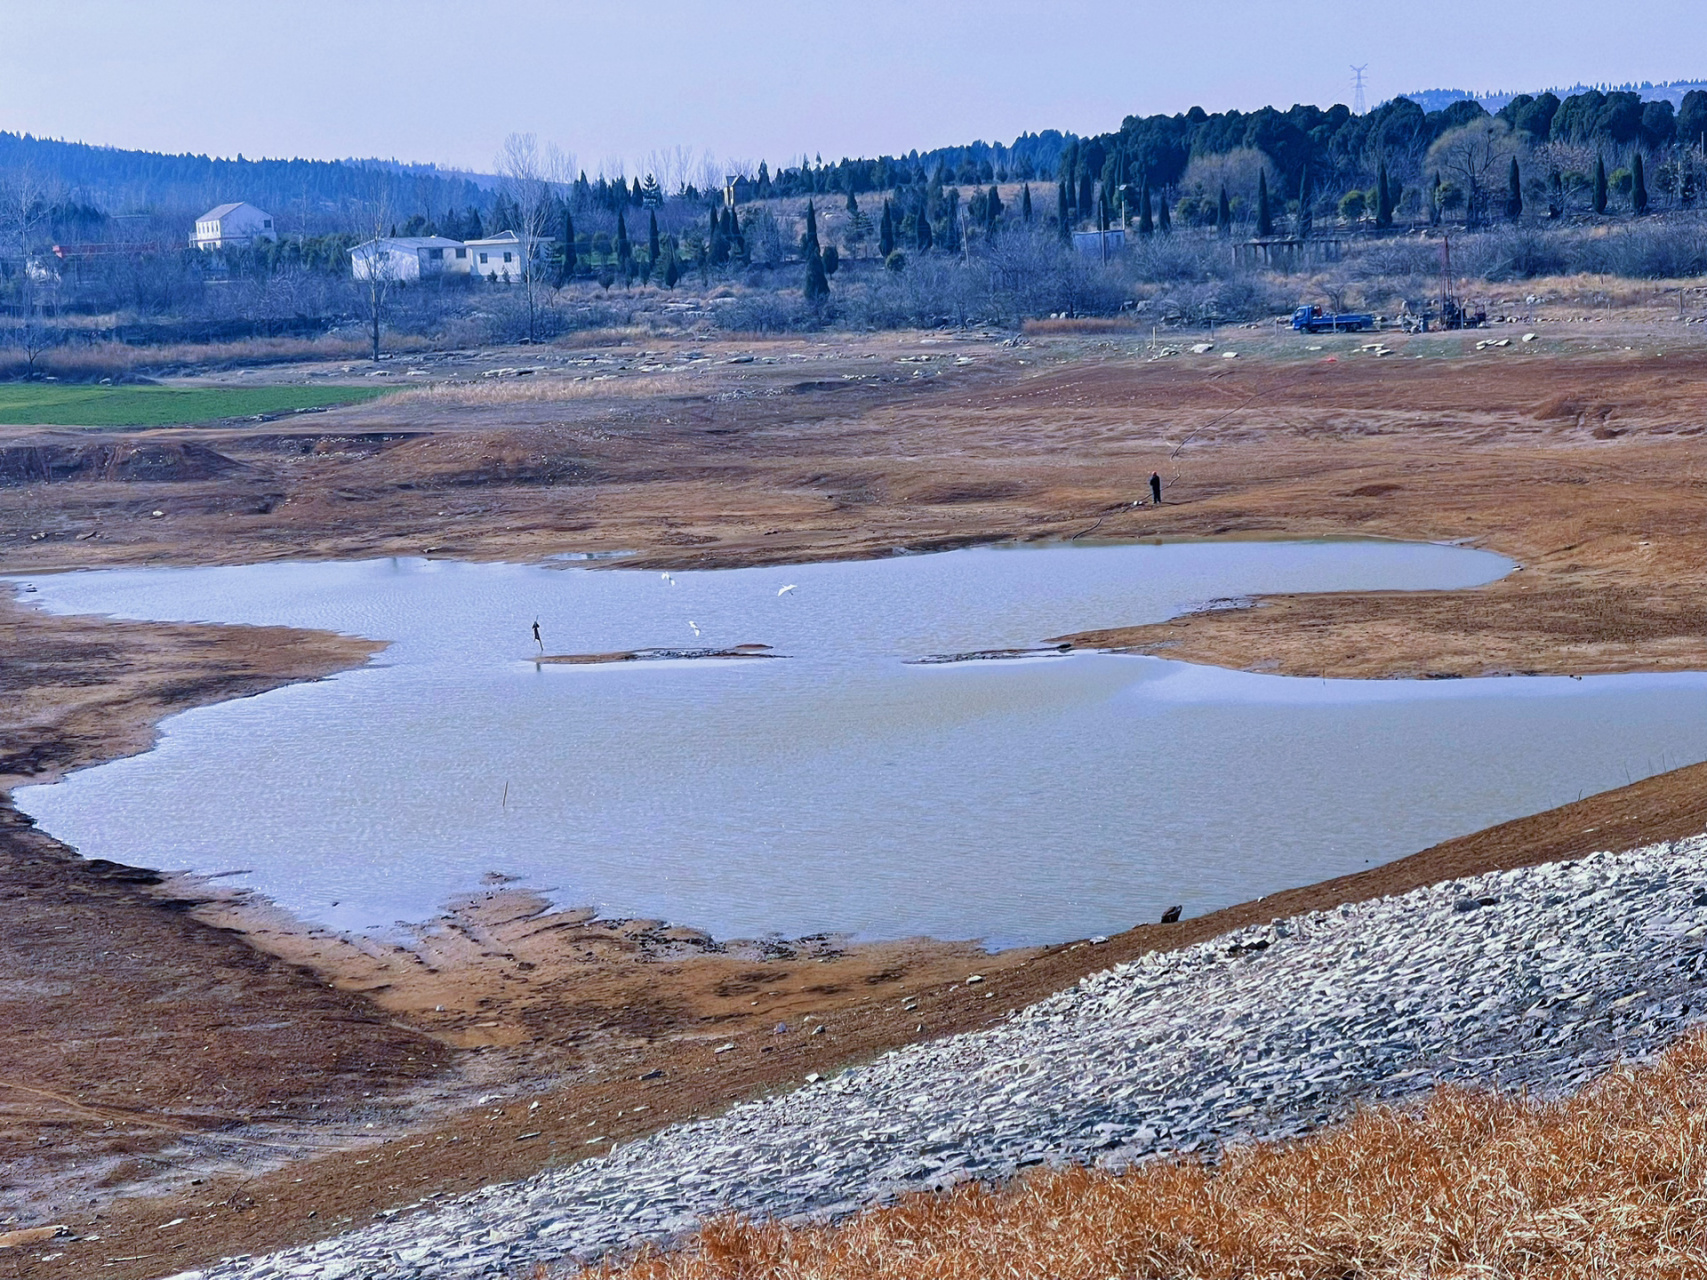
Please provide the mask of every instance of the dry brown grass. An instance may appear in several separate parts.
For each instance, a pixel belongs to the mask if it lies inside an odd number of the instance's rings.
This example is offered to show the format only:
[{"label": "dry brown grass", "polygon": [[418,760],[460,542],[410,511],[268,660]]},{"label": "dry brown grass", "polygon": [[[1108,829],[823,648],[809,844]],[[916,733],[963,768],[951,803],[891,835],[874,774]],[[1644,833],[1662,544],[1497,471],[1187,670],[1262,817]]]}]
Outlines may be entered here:
[{"label": "dry brown grass", "polygon": [[1028,319],[1023,322],[1022,331],[1028,335],[1093,334],[1138,332],[1139,326],[1129,319],[1118,317],[1081,317],[1077,318],[1054,318]]},{"label": "dry brown grass", "polygon": [[833,1226],[795,1228],[730,1219],[711,1222],[685,1247],[583,1272],[580,1280],[844,1280],[992,1280],[996,1277],[1102,1280],[1106,1277],[1520,1277],[1553,1280],[1614,1276],[1694,1278],[1707,1275],[1707,1034],[1696,1033],[1646,1068],[1615,1070],[1576,1096],[1546,1104],[1481,1092],[1444,1088],[1413,1109],[1374,1108],[1307,1140],[1235,1149],[1215,1169],[1194,1163],[1154,1163],[1117,1175],[1078,1168],[1039,1172],[995,1191],[971,1183],[945,1195],[917,1195]]},{"label": "dry brown grass", "polygon": [[653,375],[631,377],[607,376],[560,377],[539,375],[437,383],[401,390],[388,398],[387,405],[417,405],[438,408],[475,408],[492,405],[558,401],[593,398],[645,398],[682,393],[684,389],[677,377]]},{"label": "dry brown grass", "polygon": [[[366,361],[370,348],[364,340],[328,337],[310,339],[279,337],[216,343],[180,343],[138,346],[115,342],[63,345],[44,352],[36,361],[36,373],[69,381],[94,381],[171,370],[213,370],[318,360]],[[27,374],[25,358],[18,350],[0,348],[0,380],[20,378]],[[386,338],[384,350],[391,353],[431,350],[436,345],[426,338],[406,335]]]}]

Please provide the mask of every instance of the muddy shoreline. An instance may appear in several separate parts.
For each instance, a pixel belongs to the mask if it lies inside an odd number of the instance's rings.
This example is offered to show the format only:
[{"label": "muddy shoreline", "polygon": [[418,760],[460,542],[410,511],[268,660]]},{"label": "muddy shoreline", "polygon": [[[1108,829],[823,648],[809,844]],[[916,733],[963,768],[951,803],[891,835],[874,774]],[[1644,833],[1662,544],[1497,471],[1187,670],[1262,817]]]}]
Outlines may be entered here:
[{"label": "muddy shoreline", "polygon": [[[967,340],[975,364],[929,380],[768,397],[785,373],[740,365],[690,396],[477,405],[448,423],[419,409],[369,405],[299,435],[217,429],[137,433],[165,448],[188,438],[239,464],[212,476],[0,487],[0,563],[9,573],[92,565],[415,554],[531,559],[570,550],[638,550],[624,564],[674,569],[879,554],[1020,537],[1193,537],[1369,535],[1468,541],[1518,558],[1523,570],[1478,591],[1291,597],[1060,641],[1302,675],[1447,675],[1707,669],[1706,520],[1699,423],[1707,413],[1707,352],[1405,365],[1147,364],[1097,346],[1009,350]],[[1483,871],[1682,837],[1707,829],[1707,766],[1695,766],[1440,845],[1389,865],[1169,926],[1146,925],[1102,942],[1002,953],[928,941],[843,947],[831,939],[727,948],[691,930],[552,912],[498,884],[400,945],[337,937],[296,925],[254,898],[84,861],[4,808],[0,967],[18,1032],[2,1040],[4,1213],[21,1225],[63,1220],[84,1237],[51,1264],[15,1257],[21,1275],[161,1275],[222,1255],[316,1239],[409,1202],[575,1159],[591,1149],[919,1038],[974,1028],[1114,962],[1254,923]],[[274,629],[171,626],[45,616],[0,603],[0,787],[146,748],[164,714],[360,664],[368,642]],[[852,340],[813,361],[859,373],[878,344]],[[1256,392],[1255,407],[1184,447],[1182,434]],[[1146,475],[1169,463],[1169,503],[1132,508]]]}]

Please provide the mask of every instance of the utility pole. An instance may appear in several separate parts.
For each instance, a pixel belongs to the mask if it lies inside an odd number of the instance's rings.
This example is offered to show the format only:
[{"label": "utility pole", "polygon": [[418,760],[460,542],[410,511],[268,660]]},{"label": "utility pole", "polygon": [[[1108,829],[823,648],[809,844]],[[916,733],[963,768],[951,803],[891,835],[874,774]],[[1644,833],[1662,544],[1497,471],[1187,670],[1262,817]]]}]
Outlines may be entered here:
[{"label": "utility pole", "polygon": [[1369,63],[1361,66],[1352,65],[1351,69],[1354,77],[1354,98],[1353,111],[1355,115],[1361,116],[1367,113],[1365,76]]}]

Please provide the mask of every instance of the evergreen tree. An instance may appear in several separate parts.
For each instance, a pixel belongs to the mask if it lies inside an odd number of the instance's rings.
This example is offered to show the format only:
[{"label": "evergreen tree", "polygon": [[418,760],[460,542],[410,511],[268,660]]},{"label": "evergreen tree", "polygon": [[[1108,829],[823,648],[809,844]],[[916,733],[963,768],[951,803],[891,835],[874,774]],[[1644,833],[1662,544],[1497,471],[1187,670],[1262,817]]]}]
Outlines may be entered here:
[{"label": "evergreen tree", "polygon": [[1645,168],[1641,152],[1637,151],[1632,158],[1632,211],[1638,216],[1645,215],[1649,207],[1649,195],[1645,181]]},{"label": "evergreen tree", "polygon": [[1299,196],[1298,232],[1301,238],[1307,238],[1311,233],[1313,222],[1313,212],[1311,204],[1312,194],[1308,165],[1306,164],[1301,172]]},{"label": "evergreen tree", "polygon": [[921,205],[917,213],[917,227],[916,242],[918,250],[922,253],[930,251],[933,247],[934,237],[927,207]]},{"label": "evergreen tree", "polygon": [[1522,194],[1520,169],[1518,159],[1514,155],[1510,162],[1508,177],[1508,188],[1506,200],[1506,215],[1509,220],[1515,222],[1520,219],[1524,208]]},{"label": "evergreen tree", "polygon": [[833,244],[825,247],[821,255],[826,276],[833,276],[839,267],[840,257],[837,247]]},{"label": "evergreen tree", "polygon": [[895,248],[895,230],[891,204],[889,200],[885,198],[879,231],[878,244],[880,256],[886,260]]},{"label": "evergreen tree", "polygon": [[850,184],[846,196],[846,211],[850,216],[858,213],[859,207],[852,187]]},{"label": "evergreen tree", "polygon": [[657,265],[660,255],[660,238],[655,209],[649,213],[648,248],[648,259],[649,265]]},{"label": "evergreen tree", "polygon": [[1061,182],[1058,186],[1058,229],[1063,240],[1071,241],[1071,219],[1066,182]]},{"label": "evergreen tree", "polygon": [[633,181],[632,190],[630,194],[630,199],[633,204],[637,206],[642,204],[644,200],[644,193],[640,179],[637,176]]},{"label": "evergreen tree", "polygon": [[1159,231],[1164,234],[1171,234],[1171,219],[1168,200],[1164,191],[1158,196],[1157,223]]},{"label": "evergreen tree", "polygon": [[1564,197],[1562,177],[1559,171],[1555,170],[1550,174],[1549,185],[1548,216],[1552,221],[1561,218],[1564,210]]},{"label": "evergreen tree", "polygon": [[623,213],[619,209],[617,217],[616,249],[618,261],[626,266],[632,260],[632,248],[629,238]]},{"label": "evergreen tree", "polygon": [[813,202],[809,200],[806,210],[805,223],[805,231],[801,240],[801,248],[803,256],[809,258],[818,256],[821,252],[817,231],[815,211]]},{"label": "evergreen tree", "polygon": [[1606,211],[1608,200],[1608,187],[1607,178],[1603,156],[1598,155],[1593,180],[1593,210],[1598,215],[1603,215]]},{"label": "evergreen tree", "polygon": [[1259,172],[1257,223],[1256,234],[1260,237],[1272,236],[1273,226],[1266,175],[1266,169]]},{"label": "evergreen tree", "polygon": [[807,301],[816,304],[827,298],[829,292],[828,279],[824,262],[815,237],[806,242],[807,248],[803,293]]},{"label": "evergreen tree", "polygon": [[1232,220],[1229,195],[1224,183],[1220,189],[1216,215],[1216,227],[1222,236],[1230,235]]},{"label": "evergreen tree", "polygon": [[1088,216],[1096,205],[1096,188],[1094,176],[1087,170],[1080,177],[1077,206],[1081,217]]},{"label": "evergreen tree", "polygon": [[1392,227],[1394,210],[1389,185],[1389,176],[1384,159],[1379,162],[1377,176],[1375,225],[1379,230]]},{"label": "evergreen tree", "polygon": [[988,193],[985,208],[985,225],[987,234],[993,238],[999,231],[1000,219],[1004,209],[996,186],[992,185]]},{"label": "evergreen tree", "polygon": [[679,281],[680,273],[676,258],[673,252],[667,255],[664,264],[663,282],[668,289],[673,289]]},{"label": "evergreen tree", "polygon": [[565,211],[563,271],[565,281],[573,278],[577,271],[578,261],[576,238],[572,214]]},{"label": "evergreen tree", "polygon": [[1140,235],[1147,237],[1154,233],[1155,226],[1152,201],[1147,175],[1141,182],[1139,198],[1140,213],[1138,230]]},{"label": "evergreen tree", "polygon": [[1033,214],[1031,196],[1028,182],[1022,186],[1022,199],[1021,203],[1022,221],[1028,226],[1032,223]]}]

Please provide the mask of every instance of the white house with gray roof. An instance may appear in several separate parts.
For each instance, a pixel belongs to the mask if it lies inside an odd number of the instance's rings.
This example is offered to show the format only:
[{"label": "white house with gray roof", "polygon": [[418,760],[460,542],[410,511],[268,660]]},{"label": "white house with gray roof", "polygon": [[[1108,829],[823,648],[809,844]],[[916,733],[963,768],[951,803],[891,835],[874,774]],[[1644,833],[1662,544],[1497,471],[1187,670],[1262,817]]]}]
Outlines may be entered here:
[{"label": "white house with gray roof", "polygon": [[210,250],[231,247],[246,247],[260,241],[274,241],[278,240],[272,215],[246,202],[233,202],[219,205],[209,210],[198,218],[190,242],[191,247]]},{"label": "white house with gray roof", "polygon": [[376,278],[402,282],[447,274],[468,274],[470,267],[470,250],[463,242],[439,236],[386,237],[362,243],[350,249],[352,274],[358,280]]}]

